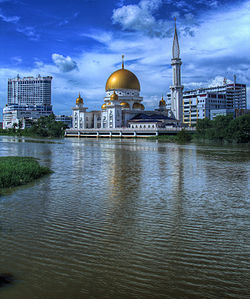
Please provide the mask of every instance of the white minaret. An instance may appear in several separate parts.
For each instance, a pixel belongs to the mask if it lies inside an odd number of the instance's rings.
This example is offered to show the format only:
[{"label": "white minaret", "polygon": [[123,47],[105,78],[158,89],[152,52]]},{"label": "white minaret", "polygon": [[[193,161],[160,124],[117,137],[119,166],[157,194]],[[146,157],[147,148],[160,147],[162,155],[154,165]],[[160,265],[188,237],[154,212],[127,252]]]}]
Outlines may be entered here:
[{"label": "white minaret", "polygon": [[171,93],[171,109],[176,119],[182,123],[183,121],[183,90],[184,86],[181,85],[181,65],[182,63],[180,57],[180,51],[177,32],[176,27],[176,17],[175,20],[175,30],[173,43],[172,50],[172,58],[171,63],[173,71],[173,83],[171,87],[170,85]]}]

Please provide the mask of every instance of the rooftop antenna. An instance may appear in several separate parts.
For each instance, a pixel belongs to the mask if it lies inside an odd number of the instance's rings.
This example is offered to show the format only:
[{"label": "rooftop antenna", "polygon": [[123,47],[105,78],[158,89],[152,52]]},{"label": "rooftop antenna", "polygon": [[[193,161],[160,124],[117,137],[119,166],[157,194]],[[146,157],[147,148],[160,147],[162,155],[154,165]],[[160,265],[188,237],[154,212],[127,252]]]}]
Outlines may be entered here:
[{"label": "rooftop antenna", "polygon": [[234,76],[234,84],[236,84],[236,75],[234,74],[233,78]]},{"label": "rooftop antenna", "polygon": [[124,55],[122,55],[122,69],[124,69]]}]

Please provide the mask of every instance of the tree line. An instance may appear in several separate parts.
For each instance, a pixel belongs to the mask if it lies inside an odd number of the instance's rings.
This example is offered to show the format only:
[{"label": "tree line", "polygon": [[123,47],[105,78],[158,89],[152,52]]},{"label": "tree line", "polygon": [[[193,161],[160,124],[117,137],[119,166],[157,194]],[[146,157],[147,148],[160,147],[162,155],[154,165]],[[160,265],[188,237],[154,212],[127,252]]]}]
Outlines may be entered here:
[{"label": "tree line", "polygon": [[5,135],[26,136],[48,137],[63,137],[64,135],[65,130],[68,126],[66,124],[60,121],[56,121],[54,116],[56,115],[52,114],[48,116],[41,117],[35,121],[34,120],[29,128],[27,128],[21,129],[22,125],[22,121],[19,121],[19,124],[15,124],[14,123],[13,128],[7,129],[0,129],[0,135]]},{"label": "tree line", "polygon": [[250,113],[245,115],[241,116],[234,119],[233,116],[217,116],[214,120],[210,120],[207,118],[198,120],[196,125],[196,129],[195,138],[198,139],[203,139],[222,142],[226,141],[232,143],[245,143],[250,142]]}]

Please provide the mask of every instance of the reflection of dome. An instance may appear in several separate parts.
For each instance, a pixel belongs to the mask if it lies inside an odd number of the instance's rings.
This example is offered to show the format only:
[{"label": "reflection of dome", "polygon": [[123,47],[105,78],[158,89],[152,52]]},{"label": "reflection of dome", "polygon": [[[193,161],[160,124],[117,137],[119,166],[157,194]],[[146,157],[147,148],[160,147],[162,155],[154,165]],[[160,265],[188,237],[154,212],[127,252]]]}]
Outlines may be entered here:
[{"label": "reflection of dome", "polygon": [[114,92],[116,91],[114,91],[110,98],[111,101],[118,100],[118,95]]},{"label": "reflection of dome", "polygon": [[123,89],[134,89],[140,91],[140,84],[138,78],[130,71],[126,69],[122,68],[123,69],[120,69],[111,74],[106,83],[106,91],[110,90]]},{"label": "reflection of dome", "polygon": [[80,92],[79,95],[77,99],[76,100],[76,104],[83,104],[83,100],[80,95]]},{"label": "reflection of dome", "polygon": [[143,104],[139,104],[141,105],[141,110],[144,110],[145,108]]},{"label": "reflection of dome", "polygon": [[133,109],[142,109],[141,105],[143,104],[138,103],[134,103],[133,105]]},{"label": "reflection of dome", "polygon": [[122,107],[123,108],[130,108],[129,104],[125,102],[123,102],[120,104]]},{"label": "reflection of dome", "polygon": [[164,99],[163,100],[163,96],[162,98],[159,102],[159,106],[166,106],[166,103]]},{"label": "reflection of dome", "polygon": [[101,107],[101,109],[106,109],[106,104],[104,103]]}]

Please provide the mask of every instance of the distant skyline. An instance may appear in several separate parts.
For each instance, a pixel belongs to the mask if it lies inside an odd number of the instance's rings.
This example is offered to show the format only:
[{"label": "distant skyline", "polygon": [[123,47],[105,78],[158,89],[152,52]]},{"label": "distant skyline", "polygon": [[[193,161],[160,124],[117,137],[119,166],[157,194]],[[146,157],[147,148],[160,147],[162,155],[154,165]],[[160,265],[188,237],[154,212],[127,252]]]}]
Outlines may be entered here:
[{"label": "distant skyline", "polygon": [[52,88],[52,102],[54,113],[69,115],[80,91],[85,105],[90,109],[100,109],[105,95],[105,83],[111,73],[121,67],[121,55],[125,54],[125,67],[135,73],[141,83],[141,91],[146,109],[155,108],[162,96],[167,94],[172,81],[171,54],[174,26],[174,17],[177,17],[177,23],[182,63],[182,82],[186,89],[194,88],[222,83],[224,77],[232,80],[235,73],[238,82],[247,84],[248,108],[250,104],[250,1],[226,0],[176,0],[106,1],[84,0],[65,1],[51,0],[36,1],[24,0],[0,0],[0,106],[1,112],[7,101],[7,78],[14,78],[18,74],[22,76],[53,75]]}]

